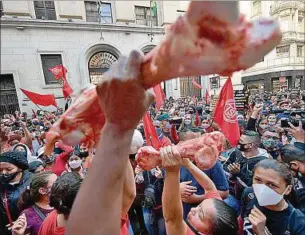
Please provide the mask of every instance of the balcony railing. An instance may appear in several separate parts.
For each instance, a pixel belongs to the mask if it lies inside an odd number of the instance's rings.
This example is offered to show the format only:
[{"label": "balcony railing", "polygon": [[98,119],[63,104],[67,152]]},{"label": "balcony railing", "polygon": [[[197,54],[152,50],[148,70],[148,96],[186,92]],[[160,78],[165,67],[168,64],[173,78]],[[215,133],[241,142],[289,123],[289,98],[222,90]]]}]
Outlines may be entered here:
[{"label": "balcony railing", "polygon": [[287,41],[291,40],[304,41],[305,36],[304,38],[305,33],[304,32],[290,31],[283,31],[282,34],[282,41]]},{"label": "balcony railing", "polygon": [[289,66],[289,65],[293,66],[304,65],[305,60],[303,55],[303,57],[289,57],[277,58],[260,62],[255,65],[244,72],[245,73],[254,72],[260,70],[268,69],[285,66]]}]

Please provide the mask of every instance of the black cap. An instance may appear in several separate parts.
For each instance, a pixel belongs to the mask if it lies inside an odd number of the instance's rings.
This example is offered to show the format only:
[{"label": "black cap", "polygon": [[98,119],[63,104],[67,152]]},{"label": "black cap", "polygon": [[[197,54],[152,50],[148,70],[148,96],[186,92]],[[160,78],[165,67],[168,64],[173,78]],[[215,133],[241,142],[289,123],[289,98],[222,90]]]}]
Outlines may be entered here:
[{"label": "black cap", "polygon": [[29,167],[27,159],[22,153],[17,151],[18,152],[5,152],[0,155],[0,162],[5,162],[10,163],[18,167],[23,170],[25,170]]}]

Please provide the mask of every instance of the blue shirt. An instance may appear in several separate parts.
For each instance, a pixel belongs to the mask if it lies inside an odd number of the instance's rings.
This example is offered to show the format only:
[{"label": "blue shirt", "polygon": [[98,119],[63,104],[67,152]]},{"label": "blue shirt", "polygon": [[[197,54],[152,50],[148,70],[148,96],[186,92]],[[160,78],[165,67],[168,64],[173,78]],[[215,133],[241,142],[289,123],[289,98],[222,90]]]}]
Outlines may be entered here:
[{"label": "blue shirt", "polygon": [[[214,183],[218,191],[227,191],[229,188],[228,182],[223,169],[222,165],[218,160],[216,163],[211,169],[207,170],[203,170],[203,171]],[[184,167],[180,167],[180,182],[191,181],[193,182],[189,185],[196,187],[197,189],[196,195],[202,195],[206,192],[204,190],[196,180],[192,174]],[[194,204],[184,203],[183,201],[183,208],[184,218],[185,220],[191,208],[198,206],[198,204]]]}]

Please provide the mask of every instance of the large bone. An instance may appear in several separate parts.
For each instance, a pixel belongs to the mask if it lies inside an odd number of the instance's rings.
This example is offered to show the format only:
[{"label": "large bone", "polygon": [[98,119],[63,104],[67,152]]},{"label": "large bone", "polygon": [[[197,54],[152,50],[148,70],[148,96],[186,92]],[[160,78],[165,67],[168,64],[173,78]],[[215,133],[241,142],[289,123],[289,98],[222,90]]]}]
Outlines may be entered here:
[{"label": "large bone", "polygon": [[[177,77],[205,75],[209,74],[232,75],[233,72],[249,68],[262,59],[264,55],[274,48],[281,41],[281,34],[278,23],[274,20],[270,19],[261,19],[251,22],[247,22],[243,16],[239,15],[238,5],[237,1],[212,2],[204,1],[195,1],[190,3],[189,9],[184,17],[179,17],[175,23],[171,25],[167,31],[163,41],[149,53],[145,55],[141,70],[141,76],[140,81],[143,86],[148,89],[163,81]],[[86,94],[81,94],[77,100],[58,121],[51,129],[47,136],[46,153],[50,153],[53,148],[55,141],[61,139],[65,142],[78,143],[81,141],[89,142],[95,145],[98,141],[100,131],[105,121],[105,118],[99,105],[96,91],[86,91]],[[110,67],[108,74],[112,71]]]},{"label": "large bone", "polygon": [[[137,162],[140,168],[144,170],[149,170],[155,168],[156,166],[167,167],[171,165],[178,165],[182,163],[182,158],[188,158],[196,162],[197,166],[201,169],[209,169],[214,166],[220,153],[224,150],[225,143],[225,139],[224,135],[220,132],[213,132],[211,133],[203,134],[201,137],[194,139],[181,142],[175,146],[169,146],[174,149],[172,151],[177,153],[176,156],[168,161],[162,157],[162,148],[160,151],[156,150],[150,146],[146,146],[139,149],[137,156]],[[172,164],[168,164],[169,161]]]}]

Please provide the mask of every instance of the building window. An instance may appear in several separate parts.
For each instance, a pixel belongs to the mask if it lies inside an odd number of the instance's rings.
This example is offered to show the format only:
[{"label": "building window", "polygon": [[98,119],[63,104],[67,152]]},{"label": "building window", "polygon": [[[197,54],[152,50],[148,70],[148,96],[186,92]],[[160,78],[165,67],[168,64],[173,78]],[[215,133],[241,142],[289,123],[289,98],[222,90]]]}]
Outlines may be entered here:
[{"label": "building window", "polygon": [[276,53],[277,57],[289,57],[290,55],[290,45],[286,45],[288,46],[284,46],[276,47]]},{"label": "building window", "polygon": [[34,5],[36,17],[38,19],[56,20],[56,13],[55,8],[54,1],[34,1]]},{"label": "building window", "polygon": [[184,16],[186,11],[181,10],[177,10],[177,17]]},{"label": "building window", "polygon": [[101,20],[101,23],[113,23],[111,3],[102,3],[104,2],[97,4],[96,2],[92,2],[86,1],[85,4],[86,14],[86,18],[88,22],[100,22]]},{"label": "building window", "polygon": [[0,17],[4,16],[3,15],[3,8],[2,1],[0,1]]},{"label": "building window", "polygon": [[303,46],[297,46],[297,57],[303,57]]},{"label": "building window", "polygon": [[91,57],[88,64],[89,69],[90,79],[91,83],[96,84],[98,84],[103,78],[103,74],[107,71],[108,71],[112,64],[117,61],[117,57],[111,53],[110,53],[106,51],[100,51],[102,52],[98,52]]},{"label": "building window", "polygon": [[55,66],[62,64],[62,58],[60,54],[42,54],[41,57],[42,67],[44,75],[45,81],[45,82],[47,85],[52,84],[56,84],[58,83],[56,79],[55,79],[53,75],[48,69]]},{"label": "building window", "polygon": [[253,16],[260,15],[262,13],[261,6],[261,1],[259,0],[255,1],[253,1],[253,7],[252,5],[253,9],[253,14],[252,14]]},{"label": "building window", "polygon": [[[135,6],[136,24],[150,26],[152,22],[152,26],[157,26],[157,14],[153,12],[153,9],[149,7]],[[152,18],[151,16],[152,14]]]}]

